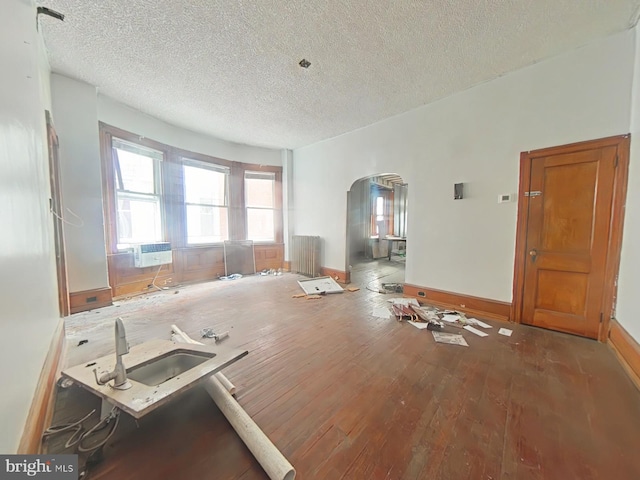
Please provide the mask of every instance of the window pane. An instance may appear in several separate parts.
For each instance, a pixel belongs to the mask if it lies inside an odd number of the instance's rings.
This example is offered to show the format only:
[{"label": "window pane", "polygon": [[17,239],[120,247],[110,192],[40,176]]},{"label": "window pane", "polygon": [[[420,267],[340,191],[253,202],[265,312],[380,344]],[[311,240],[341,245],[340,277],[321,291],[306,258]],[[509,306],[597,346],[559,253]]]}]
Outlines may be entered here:
[{"label": "window pane", "polygon": [[381,195],[376,198],[376,215],[380,217],[384,214],[384,199]]},{"label": "window pane", "polygon": [[162,235],[160,205],[160,198],[153,196],[146,197],[138,196],[131,196],[124,194],[118,194],[117,201],[118,243],[118,248],[125,248],[131,244],[138,243],[162,241]]},{"label": "window pane", "polygon": [[275,240],[274,210],[266,209],[247,208],[247,236],[249,240],[258,241],[271,241]]},{"label": "window pane", "polygon": [[155,187],[154,166],[155,160],[150,157],[127,151],[122,149],[116,148],[115,150],[117,154],[114,174],[116,187],[117,190],[124,190],[142,193],[148,193],[152,194],[157,193]]},{"label": "window pane", "polygon": [[183,165],[184,176],[185,196],[186,203],[192,203],[216,205],[226,205],[226,192],[227,174],[222,172],[191,166]]},{"label": "window pane", "polygon": [[274,208],[275,174],[255,174],[247,173],[245,177],[245,189],[246,207],[255,207]]},{"label": "window pane", "polygon": [[228,213],[226,207],[215,207],[195,205],[186,205],[187,227],[187,240],[189,244],[195,244],[221,242],[228,239]]}]

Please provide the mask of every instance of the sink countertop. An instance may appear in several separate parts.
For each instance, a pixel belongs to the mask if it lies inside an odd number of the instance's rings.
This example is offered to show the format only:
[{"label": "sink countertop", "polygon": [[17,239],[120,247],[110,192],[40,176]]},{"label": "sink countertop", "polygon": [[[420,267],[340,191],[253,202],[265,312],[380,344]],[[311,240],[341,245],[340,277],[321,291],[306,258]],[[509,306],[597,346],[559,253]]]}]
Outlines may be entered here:
[{"label": "sink countertop", "polygon": [[114,370],[116,359],[115,352],[94,361],[68,368],[62,371],[62,376],[71,380],[138,419],[169,401],[173,398],[248,354],[248,351],[219,345],[201,345],[181,343],[160,339],[155,339],[129,348],[130,352],[122,357],[127,371],[175,353],[196,353],[215,354],[215,356],[192,368],[156,386],[151,386],[129,379],[133,387],[126,390],[113,389],[110,384],[98,385],[94,376],[93,369],[97,369],[98,377],[103,373]]}]

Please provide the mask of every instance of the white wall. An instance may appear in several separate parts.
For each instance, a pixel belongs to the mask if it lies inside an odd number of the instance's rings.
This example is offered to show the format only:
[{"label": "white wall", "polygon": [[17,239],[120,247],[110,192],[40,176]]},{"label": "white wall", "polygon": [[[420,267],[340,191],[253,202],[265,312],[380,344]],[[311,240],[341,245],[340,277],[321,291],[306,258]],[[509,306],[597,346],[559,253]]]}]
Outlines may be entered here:
[{"label": "white wall", "polygon": [[58,311],[52,219],[48,209],[49,193],[48,163],[44,111],[47,106],[42,82],[47,80],[48,66],[39,50],[41,43],[36,31],[36,10],[32,0],[13,0],[3,3],[3,13],[0,17],[0,147],[0,220],[3,232],[0,238],[0,318],[3,339],[0,357],[0,383],[3,387],[0,397],[0,453],[15,453],[48,348],[59,319]]},{"label": "white wall", "polygon": [[635,33],[636,47],[632,105],[631,128],[631,147],[630,164],[624,229],[618,285],[618,295],[616,317],[620,324],[640,343],[640,199],[640,40],[639,27],[635,27]]},{"label": "white wall", "polygon": [[54,73],[51,77],[51,86],[53,105],[53,122],[59,138],[59,151],[61,171],[62,199],[63,217],[66,221],[64,229],[67,257],[67,268],[70,293],[109,287],[108,279],[102,199],[102,188],[96,90],[94,86]]},{"label": "white wall", "polygon": [[[593,43],[564,55],[539,63],[431,104],[350,133],[294,151],[295,233],[319,235],[324,238],[323,266],[345,269],[346,193],[355,179],[382,172],[395,172],[409,183],[406,283],[505,301],[511,300],[516,223],[516,203],[497,204],[498,194],[517,192],[519,172],[519,153],[523,151],[626,133],[629,128],[634,41],[632,32],[627,31]],[[457,182],[465,182],[465,200],[453,200],[453,185]]]},{"label": "white wall", "polygon": [[164,122],[125,105],[105,96],[98,95],[98,119],[105,123],[171,146],[231,161],[256,164],[282,166],[281,151],[277,149],[269,149],[230,142],[177,127]]}]

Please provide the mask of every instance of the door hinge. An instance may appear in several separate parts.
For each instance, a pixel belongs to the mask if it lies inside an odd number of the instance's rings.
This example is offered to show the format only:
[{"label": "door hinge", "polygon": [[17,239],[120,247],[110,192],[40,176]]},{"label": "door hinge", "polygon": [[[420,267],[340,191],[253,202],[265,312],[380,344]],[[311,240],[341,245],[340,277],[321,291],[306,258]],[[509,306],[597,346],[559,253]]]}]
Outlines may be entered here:
[{"label": "door hinge", "polygon": [[532,197],[541,196],[542,192],[540,191],[527,191],[529,192],[524,192],[524,196],[527,197]]}]

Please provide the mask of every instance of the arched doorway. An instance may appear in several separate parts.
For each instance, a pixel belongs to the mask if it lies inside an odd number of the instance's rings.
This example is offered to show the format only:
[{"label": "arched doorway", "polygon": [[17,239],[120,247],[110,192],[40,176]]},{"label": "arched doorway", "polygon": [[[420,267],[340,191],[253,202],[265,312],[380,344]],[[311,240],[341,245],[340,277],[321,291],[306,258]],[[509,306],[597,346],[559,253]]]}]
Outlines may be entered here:
[{"label": "arched doorway", "polygon": [[383,293],[399,293],[404,280],[406,257],[407,202],[408,186],[398,174],[385,173],[362,178],[353,183],[348,193],[346,263],[352,282],[362,288]]}]

